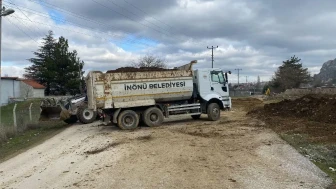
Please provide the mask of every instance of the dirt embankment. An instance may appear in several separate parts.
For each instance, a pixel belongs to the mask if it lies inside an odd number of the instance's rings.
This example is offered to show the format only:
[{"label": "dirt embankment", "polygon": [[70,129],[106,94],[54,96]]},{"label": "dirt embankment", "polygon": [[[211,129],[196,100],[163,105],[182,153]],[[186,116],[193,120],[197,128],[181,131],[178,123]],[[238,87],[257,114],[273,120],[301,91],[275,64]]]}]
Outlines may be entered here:
[{"label": "dirt embankment", "polygon": [[259,107],[255,108],[248,113],[248,115],[256,117],[263,120],[267,123],[267,126],[273,129],[278,132],[302,133],[307,135],[309,140],[316,142],[325,142],[332,143],[336,142],[336,96],[317,96],[307,95],[297,99],[291,100],[285,99],[277,103],[264,104],[264,107]]},{"label": "dirt embankment", "polygon": [[304,96],[294,100],[289,100],[285,99],[277,103],[265,104],[264,108],[249,112],[252,114],[262,114],[265,116],[271,116],[290,117],[303,118],[307,118],[312,121],[316,121],[326,123],[336,123],[336,96],[324,96],[308,95]]}]

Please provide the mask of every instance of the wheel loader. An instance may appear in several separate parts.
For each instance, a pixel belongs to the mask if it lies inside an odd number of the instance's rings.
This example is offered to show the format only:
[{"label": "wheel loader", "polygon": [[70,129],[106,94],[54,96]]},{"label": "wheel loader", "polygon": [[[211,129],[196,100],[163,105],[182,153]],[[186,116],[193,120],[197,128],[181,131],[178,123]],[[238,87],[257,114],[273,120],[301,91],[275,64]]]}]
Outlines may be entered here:
[{"label": "wheel loader", "polygon": [[47,98],[43,99],[40,106],[41,108],[40,121],[45,121],[62,120],[67,123],[70,124],[76,123],[78,120],[82,123],[89,123],[94,121],[97,117],[96,111],[88,109],[87,102],[87,98],[86,94],[84,95],[78,95],[71,97],[59,97]]}]

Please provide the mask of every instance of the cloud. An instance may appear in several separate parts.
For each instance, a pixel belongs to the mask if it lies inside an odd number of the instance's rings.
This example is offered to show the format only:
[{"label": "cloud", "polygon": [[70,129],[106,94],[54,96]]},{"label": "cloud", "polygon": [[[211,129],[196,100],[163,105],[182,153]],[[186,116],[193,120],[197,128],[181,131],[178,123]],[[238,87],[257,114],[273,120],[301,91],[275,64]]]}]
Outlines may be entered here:
[{"label": "cloud", "polygon": [[[165,59],[171,67],[182,65],[194,60],[199,60],[195,68],[211,67],[211,52],[206,46],[219,46],[214,52],[214,65],[224,70],[229,70],[233,71],[231,82],[237,82],[237,76],[234,70],[238,68],[242,69],[242,77],[248,76],[252,82],[259,75],[263,81],[270,79],[281,63],[295,54],[302,59],[303,65],[313,74],[318,72],[323,63],[330,59],[334,59],[336,50],[335,46],[336,40],[334,36],[335,26],[330,21],[336,18],[333,8],[336,2],[331,0],[326,0],[322,3],[314,0],[299,0],[295,1],[287,0],[223,0],[219,1],[211,0],[169,0],[165,1],[149,0],[116,0],[112,1],[104,0],[90,0],[81,2],[62,0],[50,0],[44,1],[32,0],[28,1],[10,0],[3,0],[4,6],[17,10],[14,14],[3,18],[2,58],[4,66],[2,75],[6,73],[12,76],[22,76],[23,68],[31,64],[26,60],[33,57],[33,53],[41,45],[42,39],[48,30],[53,30],[56,38],[60,36],[67,38],[71,49],[76,49],[80,58],[85,61],[85,70],[106,70],[128,65],[133,61],[147,54],[156,55]],[[12,67],[15,72],[8,71]]]}]

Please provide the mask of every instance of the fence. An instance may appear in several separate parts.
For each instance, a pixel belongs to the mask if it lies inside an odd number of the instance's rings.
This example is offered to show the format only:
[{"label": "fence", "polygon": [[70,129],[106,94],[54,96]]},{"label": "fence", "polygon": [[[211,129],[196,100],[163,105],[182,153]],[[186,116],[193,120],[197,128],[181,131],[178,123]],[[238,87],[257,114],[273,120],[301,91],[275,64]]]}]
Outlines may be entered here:
[{"label": "fence", "polygon": [[24,101],[26,102],[22,102],[13,104],[6,105],[8,106],[1,107],[1,117],[0,122],[1,120],[0,129],[0,142],[6,140],[6,139],[16,135],[18,133],[20,133],[28,129],[30,126],[38,123],[41,110],[40,109],[40,101]]},{"label": "fence", "polygon": [[230,97],[245,97],[253,95],[260,95],[261,93],[260,91],[246,90],[235,90],[231,89],[229,92]]}]

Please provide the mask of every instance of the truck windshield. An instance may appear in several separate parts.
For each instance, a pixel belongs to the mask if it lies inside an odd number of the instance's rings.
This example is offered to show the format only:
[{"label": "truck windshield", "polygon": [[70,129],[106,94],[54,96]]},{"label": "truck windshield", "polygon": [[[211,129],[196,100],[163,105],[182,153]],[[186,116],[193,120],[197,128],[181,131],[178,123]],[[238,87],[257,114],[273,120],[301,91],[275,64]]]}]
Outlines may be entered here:
[{"label": "truck windshield", "polygon": [[225,83],[225,81],[224,77],[223,72],[219,71],[213,71],[212,70],[211,75],[212,82]]}]

